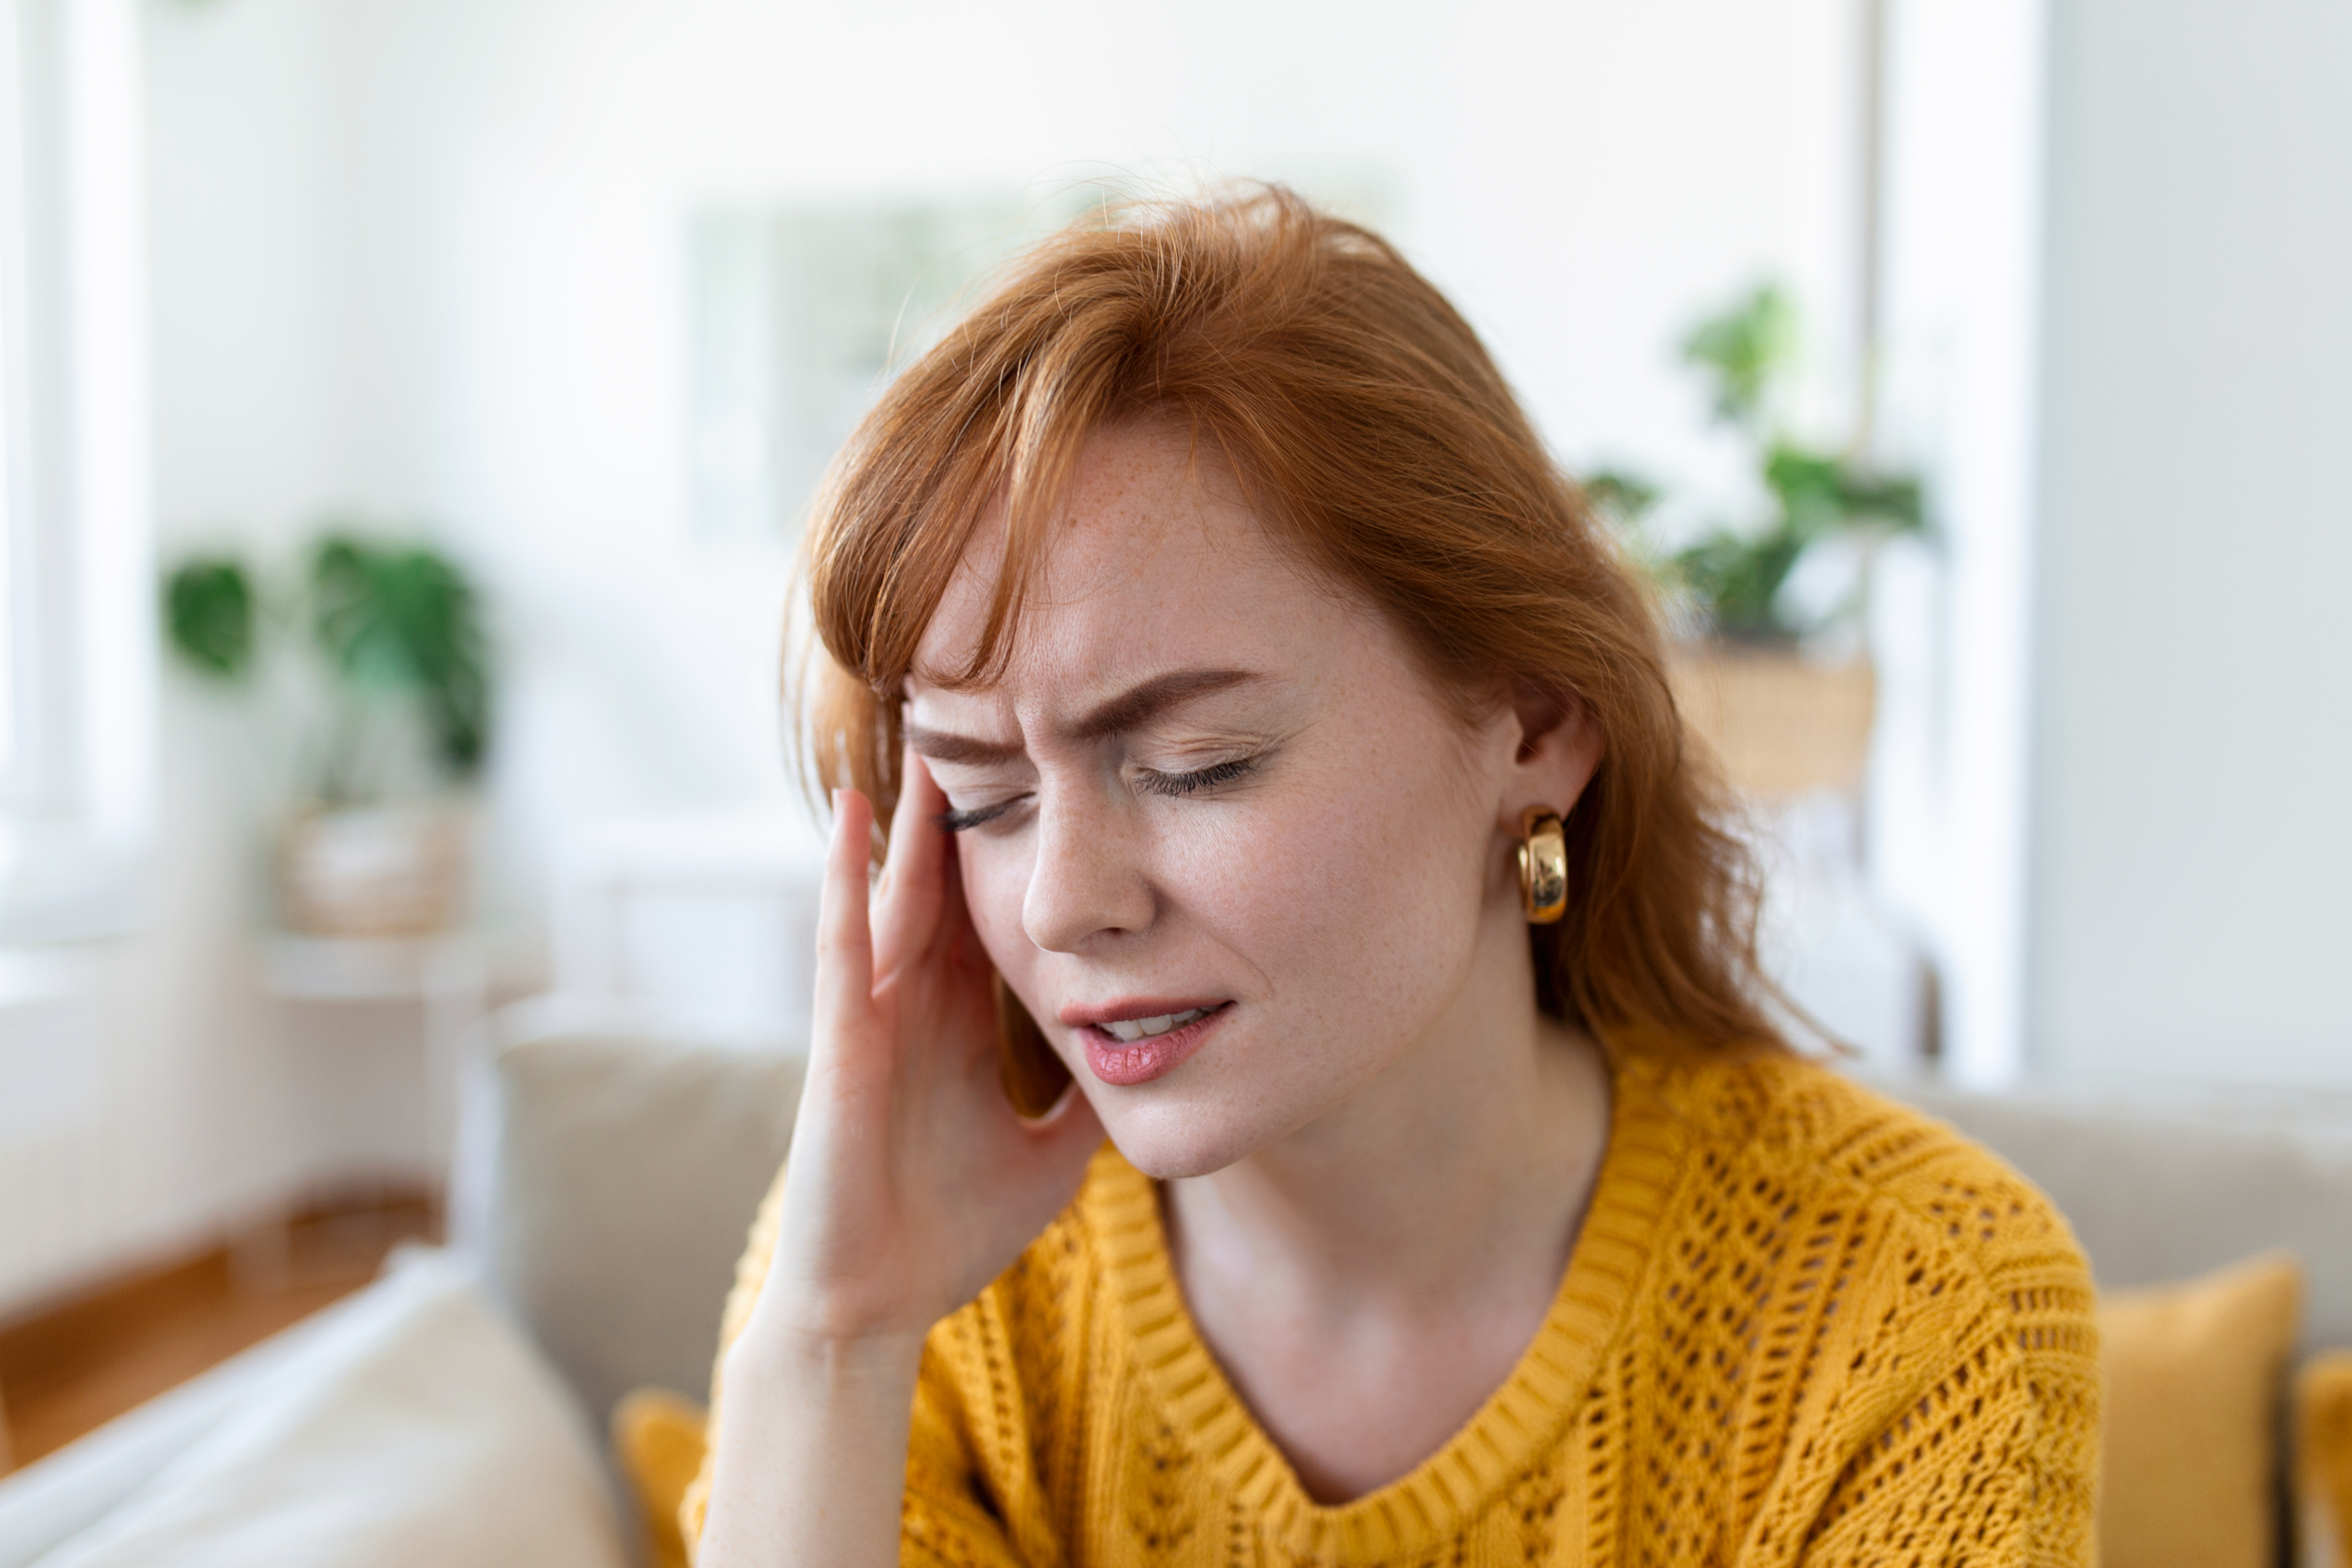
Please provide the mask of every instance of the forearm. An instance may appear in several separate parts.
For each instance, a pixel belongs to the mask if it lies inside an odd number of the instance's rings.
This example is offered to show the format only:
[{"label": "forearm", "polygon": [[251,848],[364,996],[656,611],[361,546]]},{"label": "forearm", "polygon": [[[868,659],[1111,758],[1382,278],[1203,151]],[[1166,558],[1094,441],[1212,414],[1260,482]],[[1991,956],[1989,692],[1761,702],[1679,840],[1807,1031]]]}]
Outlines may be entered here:
[{"label": "forearm", "polygon": [[901,1506],[913,1400],[920,1362],[921,1339],[895,1338],[843,1344],[778,1341],[751,1334],[728,1353],[715,1441],[709,1511],[696,1561],[705,1568],[794,1568],[806,1563],[835,1568],[885,1568],[898,1562]]}]

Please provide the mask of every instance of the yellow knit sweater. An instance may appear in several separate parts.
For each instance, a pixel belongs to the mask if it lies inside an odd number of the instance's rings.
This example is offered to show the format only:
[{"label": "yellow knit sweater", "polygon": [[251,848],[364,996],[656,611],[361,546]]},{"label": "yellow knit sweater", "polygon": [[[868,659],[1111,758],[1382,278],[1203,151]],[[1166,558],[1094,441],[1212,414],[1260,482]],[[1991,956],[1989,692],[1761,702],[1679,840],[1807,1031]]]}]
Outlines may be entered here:
[{"label": "yellow knit sweater", "polygon": [[[2023,1179],[1953,1132],[1793,1057],[1691,1059],[1633,1054],[1616,1065],[1610,1142],[1587,1218],[1549,1317],[1516,1370],[1465,1427],[1404,1479],[1340,1507],[1315,1504],[1231,1388],[1186,1313],[1165,1247],[1155,1185],[1106,1147],[1076,1201],[997,1282],[929,1336],[917,1396],[903,1515],[902,1562],[1047,1568],[1239,1565],[1778,1563],[2087,1563],[2097,1461],[2098,1375],[2092,1284],[2065,1224]],[[776,1204],[772,1194],[743,1264],[724,1331],[731,1341],[764,1274]],[[701,1521],[699,1482],[683,1511],[689,1541]]]}]

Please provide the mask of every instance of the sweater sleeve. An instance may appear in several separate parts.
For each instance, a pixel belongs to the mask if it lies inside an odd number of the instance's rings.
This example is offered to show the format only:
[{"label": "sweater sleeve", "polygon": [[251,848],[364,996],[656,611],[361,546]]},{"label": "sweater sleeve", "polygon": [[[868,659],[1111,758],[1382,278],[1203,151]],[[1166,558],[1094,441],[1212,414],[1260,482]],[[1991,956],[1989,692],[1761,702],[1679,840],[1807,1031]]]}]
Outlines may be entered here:
[{"label": "sweater sleeve", "polygon": [[2093,1283],[2065,1226],[2037,1193],[2007,1173],[1978,1170],[1947,1187],[1937,1213],[1905,1215],[1891,1227],[1870,1289],[1855,1291],[1858,1323],[1842,1380],[1849,1437],[1832,1446],[1843,1461],[1795,1551],[1759,1554],[1819,1568],[1848,1564],[1998,1564],[2026,1568],[2090,1568],[2099,1458],[2099,1374]]},{"label": "sweater sleeve", "polygon": [[978,1467],[955,1415],[956,1395],[935,1354],[927,1352],[914,1406],[901,1532],[901,1563],[931,1568],[1023,1568],[1024,1563],[980,1483]]},{"label": "sweater sleeve", "polygon": [[[926,1351],[913,1410],[907,1483],[902,1503],[901,1562],[929,1568],[1024,1568],[981,1498],[971,1458],[951,1415],[954,1394],[935,1356]],[[712,1368],[709,1431],[717,1433],[725,1355],[746,1326],[772,1262],[781,1218],[786,1172],[780,1170],[754,1218],[722,1315],[718,1356]],[[713,1453],[706,1448],[698,1472],[681,1502],[678,1521],[690,1559],[696,1552],[708,1511]]]}]

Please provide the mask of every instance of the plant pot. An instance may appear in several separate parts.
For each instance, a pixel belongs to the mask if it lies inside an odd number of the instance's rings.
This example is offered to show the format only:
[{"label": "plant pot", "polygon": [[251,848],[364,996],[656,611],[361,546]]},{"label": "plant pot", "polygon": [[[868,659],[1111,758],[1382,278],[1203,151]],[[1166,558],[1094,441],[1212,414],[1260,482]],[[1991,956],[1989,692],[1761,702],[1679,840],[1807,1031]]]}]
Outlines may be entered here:
[{"label": "plant pot", "polygon": [[1865,773],[1875,694],[1874,670],[1864,658],[1824,664],[1790,649],[1709,641],[1678,647],[1669,658],[1669,676],[1687,731],[1710,746],[1733,786],[1754,799],[1785,799],[1821,791],[1858,795]]},{"label": "plant pot", "polygon": [[297,814],[283,832],[277,863],[280,910],[288,929],[311,936],[372,939],[415,938],[447,930],[461,915],[467,859],[463,825],[455,811],[429,805],[312,809]]}]

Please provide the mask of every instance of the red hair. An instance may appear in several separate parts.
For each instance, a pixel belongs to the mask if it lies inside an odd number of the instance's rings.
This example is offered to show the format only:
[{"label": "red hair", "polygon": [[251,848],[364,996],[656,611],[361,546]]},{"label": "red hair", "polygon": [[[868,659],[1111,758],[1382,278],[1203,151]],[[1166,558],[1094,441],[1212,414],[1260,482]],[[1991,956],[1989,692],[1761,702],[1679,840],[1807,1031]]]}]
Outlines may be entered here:
[{"label": "red hair", "polygon": [[1605,737],[1603,761],[1567,821],[1570,907],[1559,924],[1531,927],[1541,1005],[1613,1046],[1648,1037],[1710,1047],[1777,1042],[1755,956],[1756,885],[1743,846],[1723,827],[1726,796],[1706,755],[1685,734],[1665,678],[1662,637],[1651,596],[1547,450],[1472,329],[1386,241],[1276,187],[1137,205],[1059,234],[1020,258],[955,329],[896,379],[837,458],[810,526],[811,611],[823,647],[806,693],[802,738],[819,784],[861,788],[886,821],[899,788],[902,681],[982,511],[1001,492],[1008,504],[1005,551],[984,635],[965,679],[999,668],[1080,447],[1101,426],[1139,416],[1173,421],[1223,461],[1275,537],[1378,607],[1465,719],[1519,689],[1580,705]]}]

